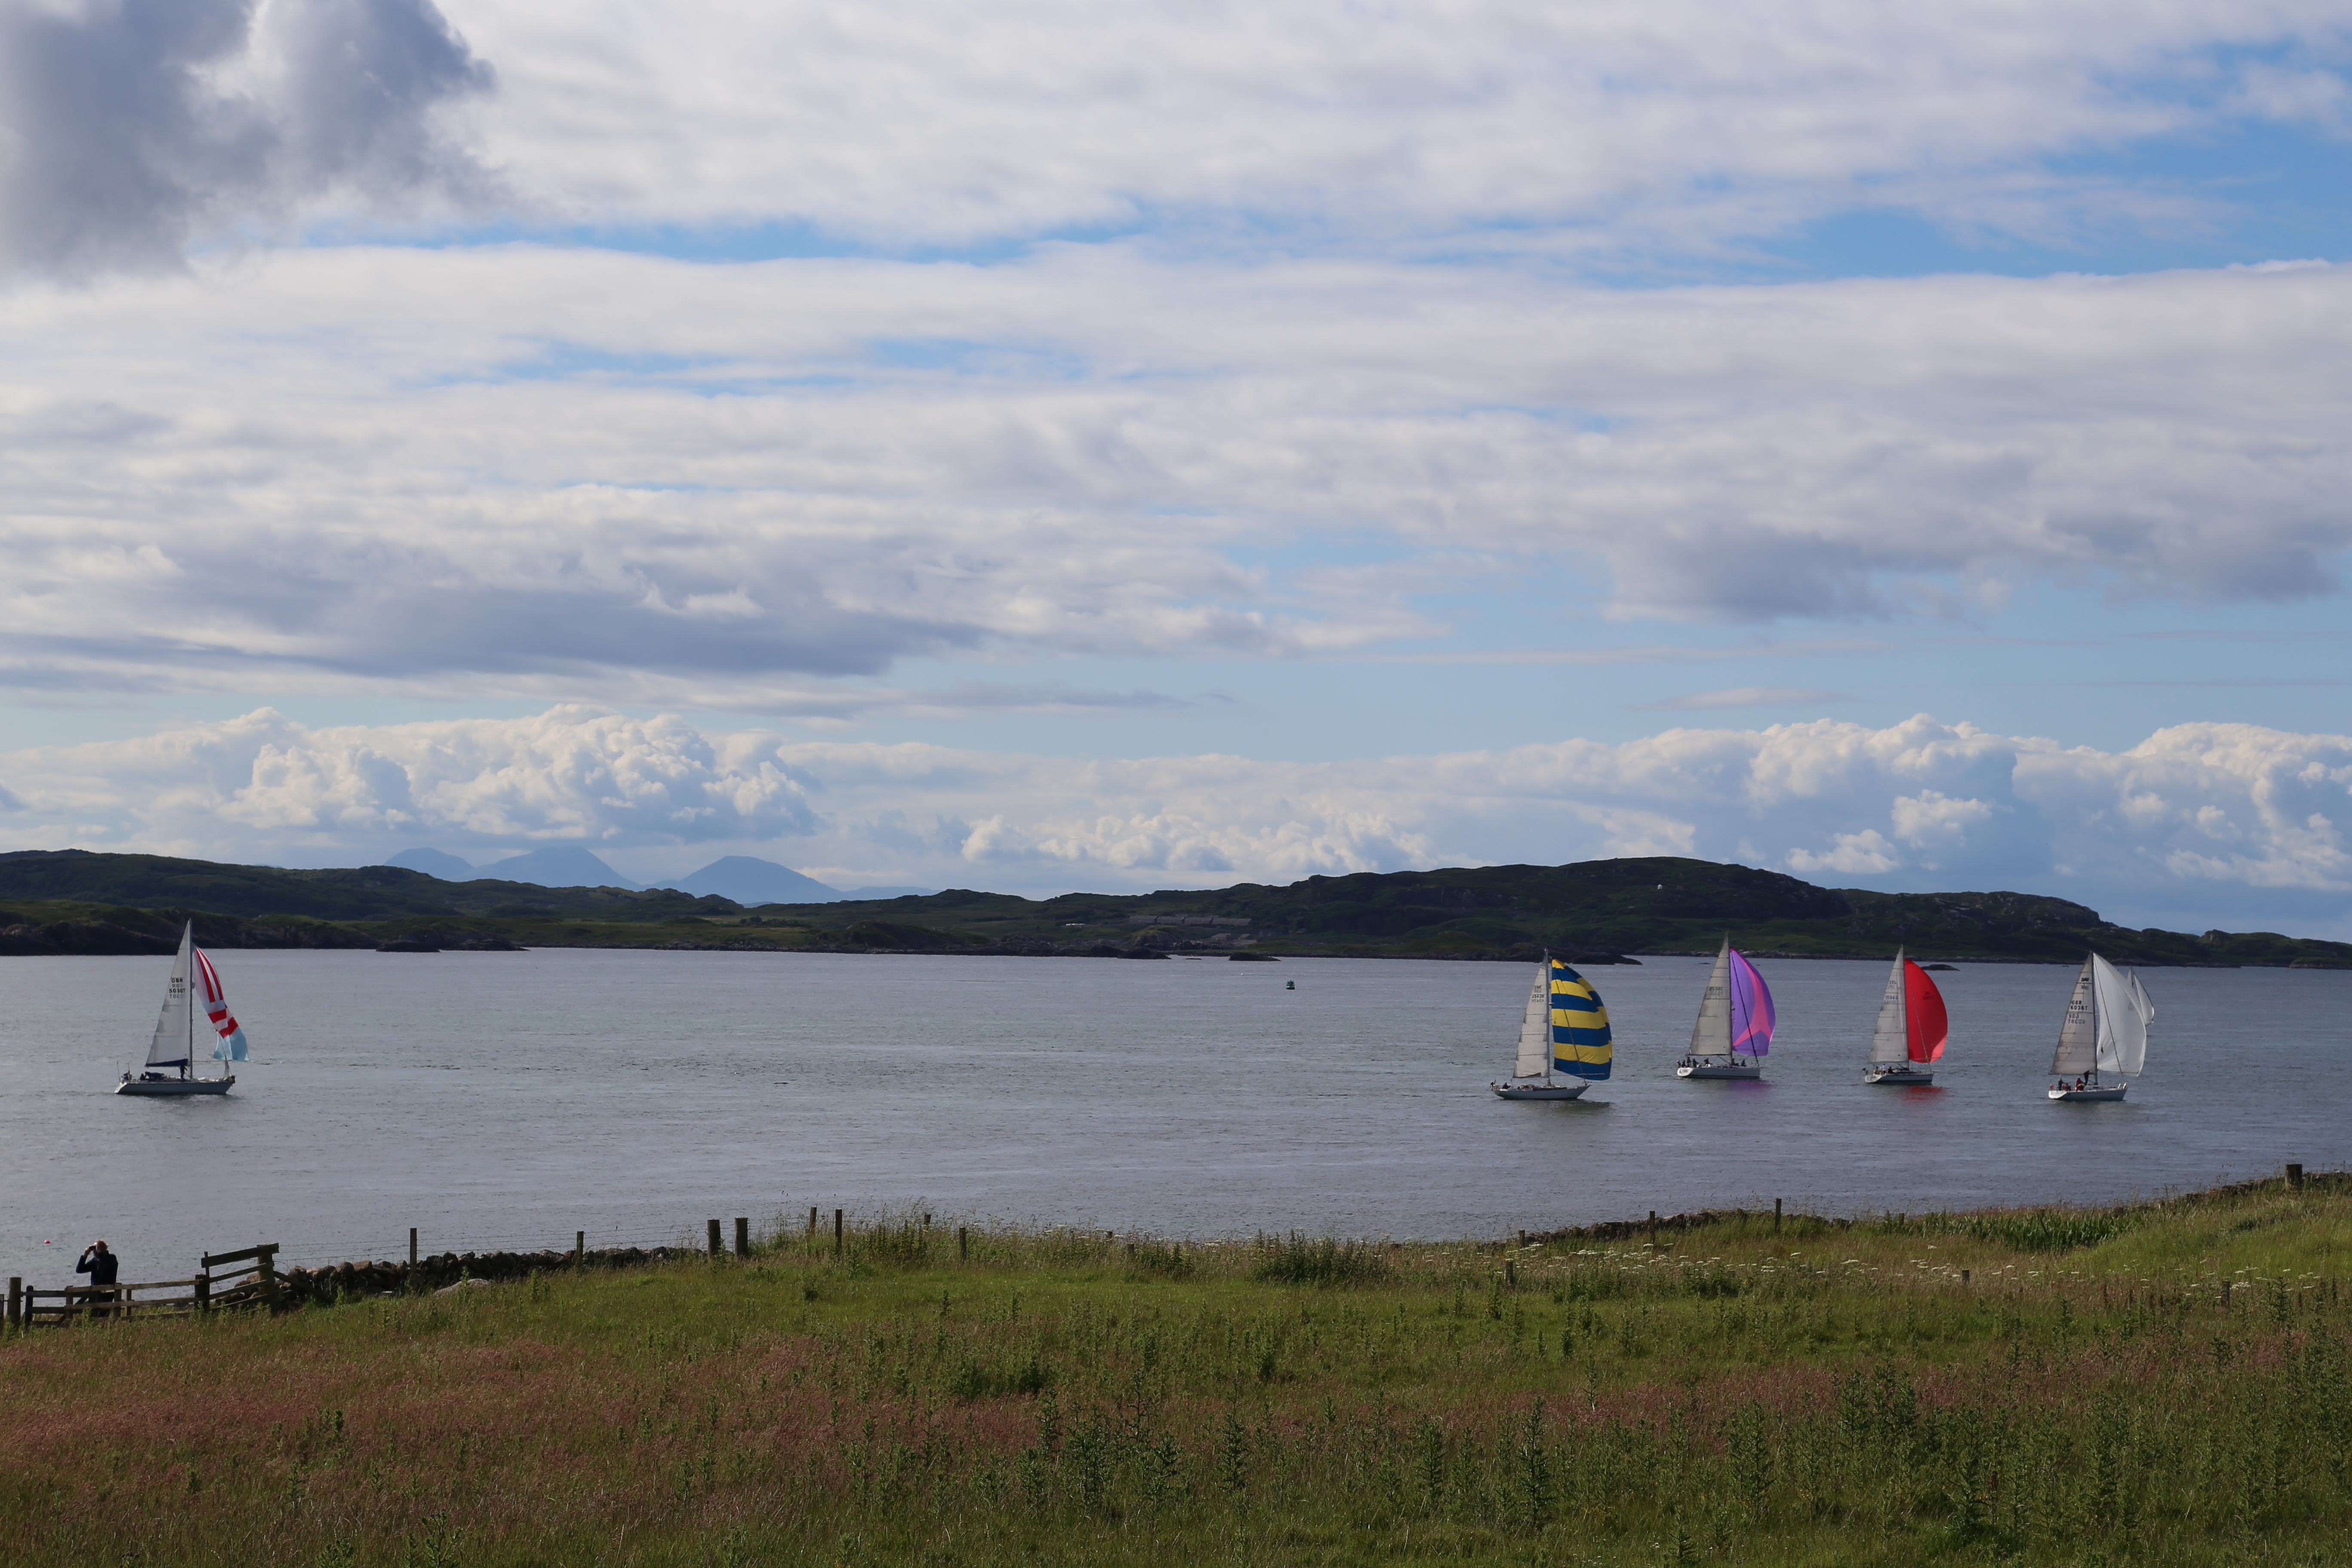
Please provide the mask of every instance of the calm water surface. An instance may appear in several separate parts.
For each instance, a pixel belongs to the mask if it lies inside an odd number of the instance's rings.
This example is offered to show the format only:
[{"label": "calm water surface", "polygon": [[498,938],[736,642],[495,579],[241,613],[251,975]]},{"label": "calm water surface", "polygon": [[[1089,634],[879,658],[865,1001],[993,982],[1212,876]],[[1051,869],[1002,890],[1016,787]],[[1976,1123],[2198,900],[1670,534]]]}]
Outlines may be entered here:
[{"label": "calm water surface", "polygon": [[1664,958],[1592,973],[1617,1028],[1616,1076],[1572,1105],[1502,1103],[1485,1086],[1506,1070],[1532,966],[1330,959],[1267,963],[542,951],[519,955],[223,952],[216,962],[256,1050],[232,1096],[183,1103],[131,1100],[106,1091],[142,1054],[171,963],[167,957],[0,961],[0,1272],[62,1282],[81,1243],[106,1235],[136,1279],[183,1273],[200,1251],[278,1239],[293,1263],[402,1254],[412,1225],[428,1249],[677,1239],[706,1218],[911,1205],[937,1211],[1207,1235],[1269,1228],[1446,1237],[1774,1199],[1843,1212],[2114,1198],[2352,1159],[2352,1084],[2343,1071],[2352,973],[2147,971],[2158,1012],[2146,1075],[2125,1105],[2053,1106],[2040,1093],[2073,970],[1974,964],[1943,975],[1954,1041],[1933,1089],[1866,1089],[1858,1079],[1885,963],[1766,963],[1783,1026],[1761,1084],[1685,1083],[1670,1076],[1689,1033],[1707,961]]}]

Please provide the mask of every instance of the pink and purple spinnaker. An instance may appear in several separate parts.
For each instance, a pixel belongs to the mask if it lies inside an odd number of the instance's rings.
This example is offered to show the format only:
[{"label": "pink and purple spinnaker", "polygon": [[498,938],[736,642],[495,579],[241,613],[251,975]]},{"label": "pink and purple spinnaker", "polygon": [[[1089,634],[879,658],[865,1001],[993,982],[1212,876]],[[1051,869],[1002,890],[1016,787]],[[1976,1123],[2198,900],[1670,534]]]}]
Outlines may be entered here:
[{"label": "pink and purple spinnaker", "polygon": [[1760,1057],[1768,1053],[1776,1021],[1774,1004],[1765,981],[1748,960],[1737,950],[1730,950],[1728,965],[1731,1052]]}]

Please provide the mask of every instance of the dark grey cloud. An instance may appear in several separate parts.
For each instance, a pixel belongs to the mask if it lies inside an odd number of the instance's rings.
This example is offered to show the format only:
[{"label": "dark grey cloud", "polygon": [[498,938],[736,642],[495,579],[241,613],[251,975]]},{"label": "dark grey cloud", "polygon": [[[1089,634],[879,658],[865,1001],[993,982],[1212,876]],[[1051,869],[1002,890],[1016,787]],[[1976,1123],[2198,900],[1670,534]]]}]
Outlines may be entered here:
[{"label": "dark grey cloud", "polygon": [[433,195],[464,196],[485,184],[479,166],[435,123],[436,107],[491,86],[491,73],[426,0],[124,0],[62,5],[0,0],[0,269],[77,279],[104,272],[176,267],[190,241],[243,225],[279,223],[306,202],[339,198],[373,208]]}]

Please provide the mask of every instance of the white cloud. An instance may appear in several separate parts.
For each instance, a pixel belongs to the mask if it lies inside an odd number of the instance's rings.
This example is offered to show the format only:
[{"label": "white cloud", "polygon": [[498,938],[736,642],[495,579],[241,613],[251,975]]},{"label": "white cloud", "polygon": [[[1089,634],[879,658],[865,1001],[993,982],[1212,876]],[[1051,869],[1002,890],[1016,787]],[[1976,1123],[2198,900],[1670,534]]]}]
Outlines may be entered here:
[{"label": "white cloud", "polygon": [[1856,205],[1911,208],[1965,225],[2066,230],[2103,203],[2150,210],[2166,198],[2049,173],[2051,159],[2236,114],[2301,113],[2320,89],[2246,77],[2235,92],[2215,58],[2285,43],[2325,48],[2343,35],[2342,9],[2320,0],[2200,0],[2155,7],[2113,0],[1895,7],[1856,0],[1764,7],[1717,0],[1412,0],[1370,7],[1328,0],[1256,6],[1206,0],[1145,5],[1004,0],[982,12],[936,0],[853,9],[814,0],[657,9],[625,3],[456,0],[450,15],[500,70],[505,89],[479,120],[490,156],[556,213],[604,223],[798,222],[889,243],[955,241],[1134,224],[1232,229],[1234,216],[1320,237],[1441,233],[1500,222],[1555,230],[1546,243],[1705,245]]},{"label": "white cloud", "polygon": [[2199,199],[2158,180],[2072,173],[2065,163],[2157,134],[2210,131],[2243,118],[2341,125],[2343,10],[2326,0],[2058,0],[2028,8],[1992,0],[1911,8],[1851,0],[1764,7],[1728,0],[1409,0],[1371,7],[1324,0],[1251,6],[1213,0],[1109,6],[1087,0],[1000,0],[983,11],[937,0],[851,8],[825,0],[652,6],[624,0],[193,0],[131,6],[89,0],[0,1],[0,253],[16,265],[67,274],[168,264],[188,240],[416,216],[420,201],[531,226],[751,226],[908,247],[1138,228],[1221,249],[1275,232],[1284,251],[1399,242],[1540,251],[1706,253],[1853,208],[1914,212],[1954,229],[2063,240],[2115,222],[2179,225],[2202,216]]},{"label": "white cloud", "polygon": [[311,864],[345,847],[406,843],[421,836],[457,845],[682,842],[805,831],[812,819],[803,783],[754,737],[708,734],[672,718],[642,722],[592,710],[558,707],[532,719],[456,721],[310,730],[266,709],[230,721],[178,727],[142,740],[8,753],[26,784],[23,813],[44,821],[43,835],[137,842],[164,852],[298,858]]},{"label": "white cloud", "polygon": [[1843,876],[1874,877],[1900,868],[1904,863],[1885,837],[1875,829],[1866,829],[1860,833],[1836,835],[1831,850],[1817,853],[1800,848],[1790,852],[1788,863],[1791,870],[1805,876],[1832,873]]},{"label": "white cloud", "polygon": [[0,784],[22,807],[0,823],[0,842],[15,847],[137,848],[244,860],[354,863],[422,843],[465,852],[557,842],[587,843],[635,875],[673,875],[719,852],[755,852],[838,883],[908,882],[1034,891],[1288,881],[1317,873],[1660,854],[1748,860],[1838,883],[1927,889],[2011,888],[2071,896],[2135,924],[2343,929],[2352,902],[2352,738],[2229,725],[2178,726],[2112,754],[1916,718],[1882,730],[1827,721],[1754,730],[1674,731],[1613,746],[1572,739],[1500,751],[1299,763],[1217,755],[1088,761],[906,744],[788,742],[761,731],[706,732],[671,718],[643,722],[585,708],[558,708],[532,718],[309,730],[268,711],[135,740],[0,753]]},{"label": "white cloud", "polygon": [[[1583,600],[1617,614],[1707,619],[1939,613],[1940,594],[1987,580],[2105,584],[2113,594],[2195,603],[2328,593],[2352,525],[2338,499],[2352,487],[2352,268],[2182,273],[2120,280],[1965,279],[1607,293],[1526,274],[1348,262],[1172,267],[1103,247],[993,268],[829,261],[710,267],[598,253],[362,251],[284,256],[210,279],[150,279],[0,298],[0,681],[22,686],[380,690],[802,711],[814,681],[877,674],[911,654],[1324,656],[1446,632],[1414,593],[1543,563],[1575,563]],[[1372,541],[1394,562],[1377,570],[1260,565],[1333,540]],[[910,369],[893,346],[908,340],[996,347]]]},{"label": "white cloud", "polygon": [[[1891,814],[1895,837],[1917,850],[1932,854],[1943,847],[1962,845],[1970,827],[1990,819],[1998,808],[1989,802],[1969,798],[1954,798],[1929,788],[1916,795],[1895,797]],[[1921,864],[1934,869],[1934,860],[1925,860]]]}]

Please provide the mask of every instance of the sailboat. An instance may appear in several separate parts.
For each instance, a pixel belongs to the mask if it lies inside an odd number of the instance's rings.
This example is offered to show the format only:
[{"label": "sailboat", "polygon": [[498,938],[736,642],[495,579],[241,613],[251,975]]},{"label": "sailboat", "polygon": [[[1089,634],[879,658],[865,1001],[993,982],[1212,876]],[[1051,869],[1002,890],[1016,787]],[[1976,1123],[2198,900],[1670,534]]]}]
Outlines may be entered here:
[{"label": "sailboat", "polygon": [[[1570,1100],[1583,1095],[1591,1080],[1609,1078],[1612,1055],[1612,1034],[1606,1009],[1592,986],[1570,965],[1547,954],[1538,968],[1524,1012],[1512,1081],[1490,1083],[1494,1094],[1507,1100]],[[1554,1073],[1564,1074],[1575,1081],[1561,1082]]]},{"label": "sailboat", "polygon": [[2156,1012],[2135,971],[2123,973],[2095,952],[2086,958],[2069,1002],[2050,1070],[2060,1079],[2047,1092],[2052,1100],[2123,1100],[2128,1085],[2126,1079],[2143,1069],[2148,1026]]},{"label": "sailboat", "polygon": [[1930,1065],[1941,1058],[1948,1037],[1948,1015],[1941,994],[1932,979],[1899,948],[1890,973],[1872,1042],[1864,1079],[1865,1084],[1928,1085],[1934,1080]]},{"label": "sailboat", "polygon": [[1761,1058],[1769,1050],[1777,1016],[1769,988],[1748,959],[1729,946],[1727,936],[1708,978],[1688,1052],[1676,1066],[1677,1078],[1752,1079],[1760,1078]]},{"label": "sailboat", "polygon": [[[247,1059],[248,1043],[240,1025],[228,1010],[218,973],[207,956],[194,944],[192,921],[185,926],[144,1068],[137,1076],[125,1072],[114,1093],[153,1097],[226,1093],[237,1080],[226,1064]],[[195,1077],[196,1015],[201,1010],[216,1038],[210,1055],[224,1064],[220,1077],[206,1079]]]}]

